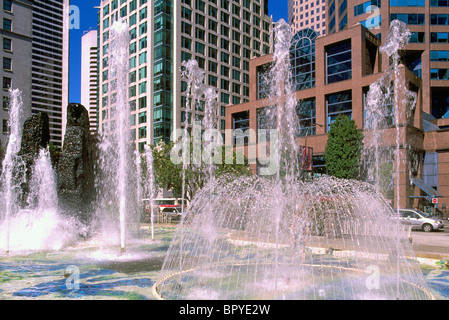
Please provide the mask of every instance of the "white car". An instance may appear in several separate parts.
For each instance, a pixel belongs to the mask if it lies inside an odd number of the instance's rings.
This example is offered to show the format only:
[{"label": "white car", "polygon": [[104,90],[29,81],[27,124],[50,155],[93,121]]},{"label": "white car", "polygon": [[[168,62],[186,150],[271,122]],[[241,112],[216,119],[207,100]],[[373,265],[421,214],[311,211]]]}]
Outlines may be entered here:
[{"label": "white car", "polygon": [[412,227],[414,229],[420,229],[426,232],[430,232],[440,230],[444,230],[444,223],[440,218],[430,216],[430,215],[419,210],[413,209],[399,209],[400,220],[402,224]]},{"label": "white car", "polygon": [[[174,207],[172,208],[164,208],[162,211],[162,213],[175,220],[181,220],[183,214],[182,212],[182,208]],[[188,212],[186,211],[184,211],[184,217],[186,217],[188,216]]]}]

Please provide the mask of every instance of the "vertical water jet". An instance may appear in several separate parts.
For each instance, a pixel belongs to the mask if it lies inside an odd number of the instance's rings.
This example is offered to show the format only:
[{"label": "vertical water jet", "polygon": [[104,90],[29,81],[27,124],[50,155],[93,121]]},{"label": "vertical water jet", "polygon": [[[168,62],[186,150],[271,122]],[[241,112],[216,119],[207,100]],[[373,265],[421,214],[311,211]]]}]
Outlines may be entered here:
[{"label": "vertical water jet", "polygon": [[4,206],[4,218],[7,228],[6,235],[6,253],[9,254],[10,248],[10,221],[12,213],[17,213],[19,209],[18,200],[18,188],[20,188],[20,183],[17,179],[14,174],[18,167],[20,160],[18,156],[21,147],[23,118],[23,109],[22,92],[17,89],[9,89],[10,104],[9,119],[8,124],[10,132],[8,145],[6,151],[5,157],[2,164],[2,173],[0,180],[3,186],[2,195]]}]

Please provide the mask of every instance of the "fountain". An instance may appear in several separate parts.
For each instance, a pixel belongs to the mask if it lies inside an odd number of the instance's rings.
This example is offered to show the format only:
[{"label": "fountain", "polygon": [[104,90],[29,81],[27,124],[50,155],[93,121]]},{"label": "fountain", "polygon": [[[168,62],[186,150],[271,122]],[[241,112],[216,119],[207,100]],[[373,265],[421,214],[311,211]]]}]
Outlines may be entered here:
[{"label": "fountain", "polygon": [[18,210],[19,189],[21,181],[17,181],[17,177],[15,175],[17,172],[17,167],[21,166],[21,159],[17,156],[20,150],[21,142],[23,121],[22,117],[23,111],[23,103],[20,90],[9,90],[10,100],[10,117],[9,121],[10,133],[9,141],[6,152],[5,158],[2,164],[2,174],[0,178],[2,189],[2,200],[4,216],[3,220],[6,227],[6,232],[2,233],[6,235],[6,252],[9,253],[10,247],[11,215]]},{"label": "fountain", "polygon": [[[10,115],[11,133],[6,156],[2,166],[2,203],[2,219],[0,225],[0,234],[4,235],[0,241],[0,247],[5,249],[7,254],[37,250],[59,250],[77,238],[78,233],[82,233],[82,228],[69,218],[65,219],[58,214],[58,202],[55,171],[52,166],[48,149],[40,149],[39,135],[33,136],[34,142],[28,141],[32,132],[39,131],[45,122],[44,117],[39,115],[33,116],[24,123],[22,118],[23,106],[20,90],[10,90],[11,101],[10,106]],[[35,151],[38,151],[37,158],[32,160]],[[76,232],[73,231],[73,226],[77,226]],[[26,136],[22,142],[22,133]]]},{"label": "fountain", "polygon": [[144,154],[146,162],[146,174],[145,176],[146,182],[143,189],[143,194],[148,197],[150,205],[151,225],[151,238],[153,242],[155,238],[154,233],[154,196],[156,187],[155,186],[154,166],[153,163],[154,162],[152,149],[146,144]]},{"label": "fountain", "polygon": [[[130,171],[132,167],[129,123],[130,115],[130,108],[128,96],[128,85],[129,65],[128,60],[129,52],[128,47],[130,39],[127,21],[115,21],[111,28],[111,40],[109,58],[112,85],[113,97],[111,97],[108,122],[105,128],[100,145],[99,166],[101,172],[97,180],[97,188],[101,189],[97,215],[103,223],[115,208],[119,212],[120,238],[121,253],[125,253],[126,247],[127,226],[129,215],[136,207],[132,200],[132,195],[127,188],[132,182],[131,177],[135,175]],[[113,190],[108,190],[110,185],[114,186]],[[105,224],[105,228],[111,227]],[[109,232],[105,229],[105,233]]]},{"label": "fountain", "polygon": [[[209,183],[197,193],[189,207],[189,219],[183,219],[177,230],[155,230],[152,211],[151,230],[138,227],[140,237],[131,238],[133,218],[140,222],[141,199],[147,198],[153,202],[155,181],[151,147],[146,146],[143,154],[133,152],[134,144],[128,150],[129,116],[127,73],[128,30],[126,23],[118,21],[112,26],[110,56],[112,92],[103,134],[99,139],[96,167],[91,169],[80,142],[70,142],[60,160],[60,165],[70,171],[61,178],[61,167],[55,171],[43,137],[28,174],[17,175],[18,181],[13,180],[15,170],[22,170],[19,148],[20,130],[20,98],[11,100],[11,131],[9,153],[2,165],[2,198],[0,233],[0,247],[11,254],[6,256],[0,255],[0,273],[2,277],[0,299],[98,299],[102,298],[141,299],[322,299],[426,299],[434,297],[427,289],[420,266],[416,260],[406,232],[398,228],[391,218],[394,213],[377,187],[367,183],[324,178],[311,182],[301,181],[297,161],[297,145],[292,137],[297,129],[296,104],[291,86],[287,55],[291,33],[284,21],[279,22],[276,28],[276,43],[275,66],[271,74],[272,102],[278,108],[271,108],[268,117],[279,130],[279,136],[271,136],[271,152],[277,155],[277,169],[272,177],[253,177],[215,176],[211,152],[202,158]],[[194,130],[189,113],[194,115],[201,99],[205,101],[205,120],[201,125],[213,133],[217,102],[217,91],[203,84],[204,75],[194,60],[184,63],[189,95],[185,126],[186,137],[190,127]],[[77,168],[95,171],[95,205],[88,219],[60,213],[71,198],[86,199],[91,182],[69,188],[71,181],[79,182],[83,175]],[[84,140],[83,113],[81,106],[70,106],[79,139]],[[205,135],[210,138],[202,147],[206,150],[215,140],[215,136]],[[13,199],[20,198],[20,192],[26,195],[21,207]],[[79,287],[67,281],[78,277]],[[20,189],[27,175],[27,190]]]},{"label": "fountain", "polygon": [[[430,299],[432,295],[426,288],[423,276],[405,231],[399,228],[394,218],[394,212],[376,187],[364,182],[340,180],[329,177],[320,178],[312,182],[301,182],[296,159],[298,148],[294,138],[298,123],[295,112],[296,102],[290,81],[291,77],[288,64],[291,33],[289,26],[282,19],[275,28],[275,43],[274,64],[271,74],[272,101],[277,107],[273,108],[269,117],[278,128],[279,134],[277,141],[271,137],[271,152],[278,152],[278,165],[275,177],[250,177],[213,179],[198,193],[190,204],[191,220],[178,228],[163,265],[159,279],[153,288],[154,294],[161,299],[206,299],[235,300],[284,299],[288,300],[317,299],[351,300],[366,299]],[[214,190],[215,197],[211,198],[210,190]]]}]

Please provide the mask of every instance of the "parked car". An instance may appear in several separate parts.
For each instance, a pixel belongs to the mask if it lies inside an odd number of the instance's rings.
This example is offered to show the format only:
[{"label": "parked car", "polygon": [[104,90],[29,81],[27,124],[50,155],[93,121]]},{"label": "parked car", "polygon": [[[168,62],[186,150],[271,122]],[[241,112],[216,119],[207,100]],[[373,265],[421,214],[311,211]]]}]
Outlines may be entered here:
[{"label": "parked car", "polygon": [[[181,220],[183,214],[182,210],[183,209],[179,207],[175,207],[173,208],[166,208],[162,209],[162,213],[166,215],[174,220]],[[188,217],[188,215],[189,215],[187,211],[184,211],[184,217]]]},{"label": "parked car", "polygon": [[404,225],[412,227],[414,229],[420,229],[426,232],[438,231],[439,230],[444,230],[444,222],[440,219],[438,217],[434,217],[426,213],[419,210],[413,209],[399,209],[399,219]]}]

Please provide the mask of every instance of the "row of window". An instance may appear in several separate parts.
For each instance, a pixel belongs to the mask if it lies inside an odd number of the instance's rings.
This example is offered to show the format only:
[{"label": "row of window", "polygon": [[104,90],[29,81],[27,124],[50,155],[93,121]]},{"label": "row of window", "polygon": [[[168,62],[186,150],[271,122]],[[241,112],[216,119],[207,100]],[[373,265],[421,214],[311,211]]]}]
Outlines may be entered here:
[{"label": "row of window", "polygon": [[[327,131],[328,133],[331,126],[335,121],[337,117],[341,114],[352,118],[352,90],[331,94],[326,96]],[[296,108],[299,121],[297,136],[316,135],[316,128],[317,124],[316,119],[316,99],[307,99],[299,102]],[[270,130],[276,128],[276,111],[275,107],[265,107],[265,108],[258,109],[257,121],[258,119],[258,129]],[[248,133],[244,134],[250,128],[249,111],[232,114],[232,130],[242,130],[244,133],[240,138],[248,139]],[[234,138],[234,143],[236,143],[238,139]]]},{"label": "row of window", "polygon": [[[390,0],[390,6],[395,7],[424,7],[425,5],[425,0]],[[448,7],[449,5],[449,0],[430,0],[430,6],[433,7]]]},{"label": "row of window", "polygon": [[[390,15],[390,19],[391,21],[397,19],[406,23],[410,25],[424,25],[425,23],[425,14],[411,13],[405,13],[401,14],[392,14]],[[433,25],[449,25],[449,14],[430,14],[430,24]]]},{"label": "row of window", "polygon": [[[390,6],[395,7],[424,7],[425,5],[425,0],[390,0]],[[430,6],[433,7],[449,7],[449,0],[430,0]],[[380,2],[380,0],[376,1]]]},{"label": "row of window", "polygon": [[381,0],[370,0],[361,4],[354,6],[354,17],[360,15],[374,11],[375,8],[381,8]]},{"label": "row of window", "polygon": [[[8,57],[3,57],[2,66],[3,64],[3,69],[6,71],[12,71],[12,59]],[[3,38],[3,49],[4,51],[9,53],[12,52],[12,40],[7,38]]]}]

